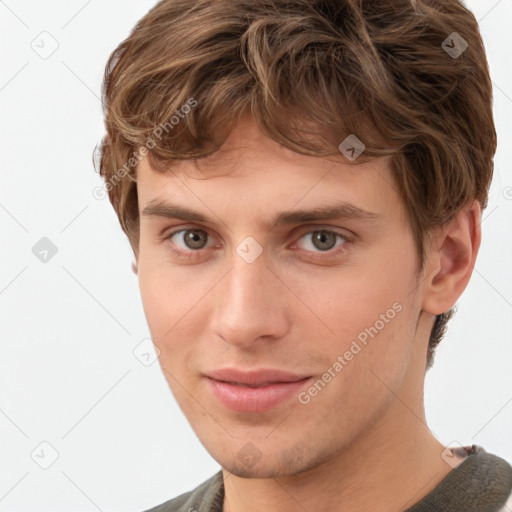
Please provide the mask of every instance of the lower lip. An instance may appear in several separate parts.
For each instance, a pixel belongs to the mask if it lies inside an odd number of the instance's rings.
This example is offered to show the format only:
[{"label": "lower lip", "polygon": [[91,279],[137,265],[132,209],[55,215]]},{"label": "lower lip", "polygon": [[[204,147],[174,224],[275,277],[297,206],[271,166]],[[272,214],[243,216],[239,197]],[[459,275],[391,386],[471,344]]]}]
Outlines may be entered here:
[{"label": "lower lip", "polygon": [[310,377],[298,381],[292,382],[279,382],[256,388],[246,387],[216,380],[211,378],[207,378],[210,387],[217,399],[226,407],[235,411],[252,412],[262,412],[276,407],[298,393]]}]

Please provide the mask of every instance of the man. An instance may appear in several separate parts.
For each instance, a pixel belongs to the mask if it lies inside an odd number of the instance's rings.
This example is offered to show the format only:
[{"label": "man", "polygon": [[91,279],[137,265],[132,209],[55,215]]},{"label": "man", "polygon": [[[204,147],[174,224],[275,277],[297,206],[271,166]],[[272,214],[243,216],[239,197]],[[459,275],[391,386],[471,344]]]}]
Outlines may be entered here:
[{"label": "man", "polygon": [[496,144],[487,61],[475,17],[458,1],[234,0],[165,0],[153,7],[111,56],[105,74],[104,100],[107,132],[101,151],[101,170],[110,198],[134,251],[144,310],[164,375],[177,401],[203,445],[222,468],[218,473],[195,489],[159,506],[154,511],[244,512],[269,511],[504,511],[512,489],[512,469],[506,461],[476,446],[453,449],[440,443],[427,427],[423,403],[424,378],[457,301],[471,277],[481,238],[481,214],[486,205]]}]

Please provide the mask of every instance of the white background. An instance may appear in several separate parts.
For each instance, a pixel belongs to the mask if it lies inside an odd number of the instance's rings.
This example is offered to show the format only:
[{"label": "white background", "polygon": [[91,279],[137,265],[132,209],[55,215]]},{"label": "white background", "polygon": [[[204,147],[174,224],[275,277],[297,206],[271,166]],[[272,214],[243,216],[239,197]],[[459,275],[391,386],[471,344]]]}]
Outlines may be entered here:
[{"label": "white background", "polygon": [[[1,73],[0,78],[1,165],[0,210],[1,235],[0,296],[0,511],[142,511],[194,487],[220,469],[194,435],[172,397],[157,362],[147,368],[134,357],[133,350],[149,333],[139,296],[137,277],[131,272],[132,253],[108,199],[96,200],[91,191],[102,183],[92,166],[92,151],[104,133],[99,96],[104,67],[110,53],[155,2],[127,0],[19,1],[0,2]],[[493,184],[483,226],[483,243],[474,274],[425,382],[428,424],[442,443],[478,444],[512,462],[512,357],[511,338],[512,316],[512,202],[511,198],[512,74],[510,65],[512,0],[467,2],[480,21],[495,87],[495,118],[499,140]],[[52,56],[42,59],[30,46],[46,30],[59,44]],[[31,248],[44,236],[56,245],[58,253],[45,264],[35,257]],[[42,469],[30,456],[42,463],[51,456],[51,449],[39,446],[43,440],[51,444],[60,456],[48,469]],[[45,34],[45,49],[51,48],[51,37]]]}]

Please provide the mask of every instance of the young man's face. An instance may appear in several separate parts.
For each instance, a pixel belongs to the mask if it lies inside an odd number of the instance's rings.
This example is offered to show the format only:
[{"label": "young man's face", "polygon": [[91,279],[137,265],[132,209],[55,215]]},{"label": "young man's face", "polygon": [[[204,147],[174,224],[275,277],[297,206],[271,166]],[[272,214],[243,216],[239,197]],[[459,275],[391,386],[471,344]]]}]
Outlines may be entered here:
[{"label": "young man's face", "polygon": [[[247,118],[232,133],[220,153],[200,164],[201,174],[192,161],[183,161],[167,175],[151,170],[146,158],[138,167],[138,191],[140,218],[138,273],[143,303],[152,337],[161,352],[159,362],[175,397],[201,442],[222,467],[239,476],[270,477],[293,474],[310,469],[353,447],[367,435],[396,436],[419,419],[425,359],[430,323],[421,315],[422,287],[417,275],[417,253],[403,205],[385,159],[352,166],[341,156],[335,161],[297,154],[264,137]],[[253,375],[260,388],[223,383],[209,377],[221,369],[234,369],[246,372],[237,382],[251,377],[247,373],[265,369],[289,372],[294,383],[283,383],[284,376]],[[337,217],[318,220],[297,218],[271,225],[277,216],[341,205],[351,205]],[[186,220],[158,215],[157,202],[195,211],[207,220]],[[216,376],[221,380],[237,380],[236,376]],[[372,215],[354,214],[361,209]]]}]

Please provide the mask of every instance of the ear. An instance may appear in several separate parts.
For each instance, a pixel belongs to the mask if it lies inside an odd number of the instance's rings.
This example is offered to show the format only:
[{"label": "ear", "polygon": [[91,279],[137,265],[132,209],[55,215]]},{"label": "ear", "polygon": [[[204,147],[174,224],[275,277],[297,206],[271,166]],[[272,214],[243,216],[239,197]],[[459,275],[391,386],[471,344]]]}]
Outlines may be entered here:
[{"label": "ear", "polygon": [[424,290],[422,308],[426,312],[436,315],[446,312],[454,305],[466,287],[472,274],[475,262],[481,241],[481,204],[475,200],[459,212],[451,222],[434,233],[431,246],[427,252],[423,286]]},{"label": "ear", "polygon": [[135,275],[139,274],[138,273],[138,252],[134,251],[135,260],[136,261],[132,263],[132,270]]}]

